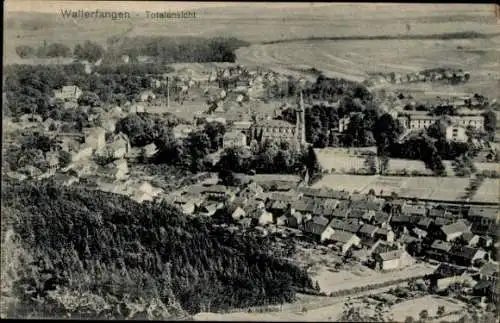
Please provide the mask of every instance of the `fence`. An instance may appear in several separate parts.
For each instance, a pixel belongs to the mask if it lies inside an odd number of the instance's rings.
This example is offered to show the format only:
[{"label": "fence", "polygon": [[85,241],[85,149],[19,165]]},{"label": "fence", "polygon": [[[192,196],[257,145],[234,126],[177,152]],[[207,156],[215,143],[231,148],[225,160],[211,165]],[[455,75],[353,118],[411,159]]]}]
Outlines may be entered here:
[{"label": "fence", "polygon": [[385,283],[374,284],[353,288],[330,293],[330,295],[321,301],[314,303],[302,304],[304,303],[288,304],[268,305],[226,310],[217,313],[231,314],[229,313],[244,312],[260,313],[285,311],[294,312],[302,312],[319,308],[331,305],[337,302],[333,302],[332,298],[349,296],[394,285],[400,284],[409,281],[424,278],[425,274],[417,276],[404,278],[383,282]]}]

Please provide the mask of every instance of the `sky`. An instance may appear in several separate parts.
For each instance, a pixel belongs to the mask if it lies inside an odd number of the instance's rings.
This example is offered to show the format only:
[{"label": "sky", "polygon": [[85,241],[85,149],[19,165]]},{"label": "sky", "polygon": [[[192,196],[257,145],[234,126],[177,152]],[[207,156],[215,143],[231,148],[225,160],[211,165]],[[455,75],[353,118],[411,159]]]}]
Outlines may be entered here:
[{"label": "sky", "polygon": [[[207,8],[255,6],[262,8],[306,8],[311,7],[311,5],[319,7],[325,6],[332,7],[340,7],[353,6],[345,3],[285,3],[273,3],[213,2],[202,2],[146,1],[68,1],[33,0],[5,0],[4,5],[5,12],[19,11],[24,12],[32,12],[59,13],[61,9],[68,10],[77,10],[82,9],[86,10],[129,11],[145,11],[143,10],[158,11],[189,10]],[[466,10],[471,8],[472,4],[405,4],[391,3],[387,4],[381,3],[357,3],[356,6],[361,6],[368,10],[396,10],[400,11],[403,5],[405,10],[427,12],[449,8],[455,10]],[[483,5],[475,6],[475,8],[488,8],[492,5]]]}]

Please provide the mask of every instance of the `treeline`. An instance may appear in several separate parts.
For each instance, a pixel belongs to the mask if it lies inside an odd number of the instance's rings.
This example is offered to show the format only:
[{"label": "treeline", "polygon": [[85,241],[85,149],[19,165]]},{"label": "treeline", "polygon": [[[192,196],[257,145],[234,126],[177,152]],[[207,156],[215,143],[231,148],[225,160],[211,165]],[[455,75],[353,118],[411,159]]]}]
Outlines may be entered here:
[{"label": "treeline", "polygon": [[222,140],[227,128],[222,124],[218,122],[207,122],[202,129],[197,129],[189,134],[187,138],[177,139],[173,132],[173,128],[182,121],[170,114],[167,118],[147,113],[140,113],[127,116],[119,121],[116,126],[116,132],[122,132],[128,136],[133,147],[141,147],[154,143],[159,151],[150,161],[157,164],[165,164],[178,166],[194,173],[201,172],[209,169],[212,164],[209,160],[208,155],[218,150],[222,147]]},{"label": "treeline", "polygon": [[[4,71],[5,83],[4,90],[6,94],[6,109],[8,114],[15,117],[27,113],[36,113],[45,118],[50,117],[57,119],[60,114],[64,112],[64,102],[59,102],[51,99],[54,94],[53,90],[62,88],[63,86],[72,84],[78,86],[82,91],[96,94],[101,103],[109,104],[122,105],[126,102],[135,100],[142,91],[150,88],[151,82],[151,74],[160,75],[173,70],[167,66],[152,66],[152,64],[135,64],[131,65],[121,64],[106,67],[102,66],[96,67],[96,74],[86,74],[84,64],[75,63],[67,65],[46,66],[40,65],[14,65],[6,66]],[[87,105],[84,95],[80,104]]]},{"label": "treeline", "polygon": [[11,253],[9,279],[10,288],[8,296],[15,299],[10,308],[3,308],[11,315],[18,316],[122,319],[148,317],[152,319],[175,318],[185,310],[189,313],[288,302],[294,299],[295,289],[312,288],[312,282],[305,272],[297,267],[273,256],[267,245],[250,236],[241,237],[212,227],[209,220],[189,219],[166,203],[141,205],[125,197],[99,191],[91,191],[81,188],[63,188],[53,182],[22,183],[6,180],[2,192],[2,238],[10,229],[15,237],[11,239],[23,253]]},{"label": "treeline", "polygon": [[304,149],[289,145],[285,142],[280,143],[268,141],[260,143],[255,143],[248,149],[245,147],[231,147],[224,150],[216,167],[219,172],[219,176],[226,185],[234,185],[234,178],[233,173],[253,173],[295,174],[304,177],[307,171],[311,182],[321,176],[321,169],[316,156],[312,148]]},{"label": "treeline", "polygon": [[[247,46],[250,44],[235,38],[228,38],[218,37],[214,38],[184,37],[175,37],[159,36],[153,37],[139,36],[137,37],[126,38],[117,45],[112,45],[108,54],[110,58],[118,58],[122,55],[128,55],[131,61],[136,61],[139,56],[145,56],[153,58],[156,62],[161,63],[194,62],[234,62],[236,58],[234,51],[240,47]],[[107,42],[113,44],[113,40]]]},{"label": "treeline", "polygon": [[325,37],[312,37],[304,38],[286,39],[262,42],[262,44],[273,44],[306,41],[322,41],[326,40],[333,41],[348,41],[371,40],[410,40],[414,39],[419,40],[432,40],[434,39],[439,40],[462,39],[485,39],[497,36],[497,33],[489,34],[480,33],[472,31],[465,31],[463,32],[459,32],[438,34],[416,35],[390,35],[368,36],[363,35],[357,36],[347,36]]}]

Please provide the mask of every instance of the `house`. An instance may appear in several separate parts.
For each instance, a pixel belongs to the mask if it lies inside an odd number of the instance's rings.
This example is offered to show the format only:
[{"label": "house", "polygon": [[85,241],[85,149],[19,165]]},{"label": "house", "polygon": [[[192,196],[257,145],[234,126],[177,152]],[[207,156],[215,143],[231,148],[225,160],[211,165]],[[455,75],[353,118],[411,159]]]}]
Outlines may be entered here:
[{"label": "house", "polygon": [[451,263],[461,266],[469,267],[475,265],[476,261],[480,260],[483,261],[488,260],[488,254],[484,250],[467,246],[453,245],[449,252],[449,258]]},{"label": "house", "polygon": [[264,196],[264,192],[263,188],[259,185],[255,183],[252,182],[247,185],[243,190],[239,192],[238,196],[241,197],[249,199],[259,198],[263,198]]},{"label": "house", "polygon": [[391,229],[383,228],[378,228],[376,232],[375,231],[374,239],[376,240],[380,239],[387,242],[392,243],[394,242],[394,233]]},{"label": "house", "polygon": [[395,215],[391,217],[390,222],[391,227],[397,232],[401,232],[404,231],[407,226],[411,224],[410,217],[411,216],[400,214],[402,215]]},{"label": "house", "polygon": [[498,278],[500,269],[498,265],[498,263],[495,263],[490,261],[486,263],[479,269],[479,279],[482,280],[490,280],[490,281]]},{"label": "house", "polygon": [[173,204],[179,208],[183,214],[187,215],[191,215],[195,213],[197,207],[199,207],[202,203],[202,199],[198,198],[182,195],[175,198]]},{"label": "house", "polygon": [[210,217],[214,215],[217,211],[219,209],[222,207],[222,203],[221,203],[214,201],[203,201],[199,207],[198,212],[200,215]]},{"label": "house", "polygon": [[308,214],[311,215],[314,213],[315,207],[315,203],[314,199],[310,198],[306,198],[304,197],[300,199],[299,199],[292,203],[291,204],[291,212],[292,214],[296,213],[300,213],[304,215]]},{"label": "house", "polygon": [[265,191],[289,191],[297,188],[302,181],[301,177],[296,175],[272,174],[256,174],[251,177],[254,182],[263,187]]},{"label": "house", "polygon": [[57,152],[55,152],[51,151],[46,154],[46,160],[50,174],[55,174],[55,173],[59,168],[59,156]]},{"label": "house", "polygon": [[343,231],[336,231],[332,234],[331,234],[327,240],[333,242],[336,246],[340,247],[342,254],[344,255],[353,247],[359,247],[361,243],[361,242],[360,238],[355,235],[355,234]]},{"label": "house", "polygon": [[460,284],[471,280],[471,278],[468,274],[466,268],[444,263],[441,263],[434,271],[433,273],[429,275],[430,287],[433,290],[438,292],[446,290],[450,285],[456,284]]},{"label": "house", "polygon": [[266,226],[264,225],[272,224],[274,221],[273,214],[267,211],[263,208],[257,208],[250,211],[246,213],[251,214],[252,214],[253,219],[256,220],[257,224],[261,226]]},{"label": "house", "polygon": [[405,204],[402,208],[402,214],[404,214],[410,216],[416,216],[425,217],[427,214],[427,208],[423,205],[409,204]]},{"label": "house", "polygon": [[422,240],[428,235],[427,231],[421,229],[417,227],[416,227],[412,229],[411,232],[417,239]]},{"label": "house", "polygon": [[287,223],[287,216],[283,215],[277,218],[276,219],[276,225],[281,226],[285,226]]},{"label": "house", "polygon": [[172,130],[173,134],[176,139],[184,139],[188,138],[189,134],[193,132],[195,129],[195,127],[191,125],[187,124],[180,124],[172,128]]},{"label": "house", "polygon": [[473,206],[469,209],[467,217],[472,223],[480,225],[482,227],[489,227],[495,225],[499,223],[500,215],[497,208],[493,207]]},{"label": "house", "polygon": [[449,259],[448,254],[450,251],[452,247],[451,243],[439,240],[435,240],[431,245],[429,249],[427,250],[426,251],[427,256],[432,259],[437,260],[444,262],[447,262]]},{"label": "house", "polygon": [[235,196],[233,192],[227,187],[223,185],[212,185],[208,187],[205,187],[203,191],[203,195],[207,197],[207,199],[209,199],[219,201],[230,201],[234,200]]},{"label": "house", "polygon": [[82,94],[83,92],[79,87],[72,85],[68,86],[64,86],[60,89],[56,90],[54,90],[54,98],[64,100],[62,101],[76,102]]},{"label": "house", "polygon": [[237,131],[229,131],[231,132],[226,132],[223,137],[223,146],[224,148],[233,147],[242,147],[247,145],[247,138],[245,134],[241,132]]},{"label": "house", "polygon": [[456,222],[448,225],[446,225],[441,227],[439,233],[438,231],[438,235],[440,239],[449,242],[447,241],[452,241],[456,239],[466,232],[470,232],[470,228],[464,221],[460,220]]},{"label": "house", "polygon": [[298,213],[295,214],[287,216],[287,220],[286,222],[288,227],[298,229],[300,229],[302,226],[304,218],[302,214]]},{"label": "house", "polygon": [[498,300],[499,300],[498,295],[499,293],[497,283],[497,279],[493,279],[495,280],[481,280],[473,287],[473,291],[475,295],[482,296],[486,296],[492,303],[497,304]]},{"label": "house", "polygon": [[435,220],[438,219],[445,219],[454,220],[456,217],[453,213],[446,209],[441,207],[436,207],[438,208],[433,208],[429,210],[429,212],[428,216],[433,219]]},{"label": "house", "polygon": [[416,227],[422,230],[429,231],[434,223],[433,219],[425,217],[426,218],[419,218],[417,224],[416,222]]},{"label": "house", "polygon": [[357,234],[361,239],[366,240],[373,241],[377,232],[379,229],[379,228],[373,225],[367,224],[363,224],[365,225],[362,225]]},{"label": "house", "polygon": [[390,208],[392,214],[401,214],[402,212],[403,206],[404,208],[406,204],[406,200],[402,199],[394,199],[390,201],[389,200],[388,204]]},{"label": "house", "polygon": [[240,220],[247,215],[244,209],[240,206],[235,206],[231,208],[230,207],[230,212],[232,219],[236,221]]},{"label": "house", "polygon": [[390,215],[384,212],[378,211],[380,212],[375,212],[375,213],[372,220],[372,224],[378,226],[382,228],[386,228],[390,225],[389,224]]},{"label": "house", "polygon": [[139,203],[143,203],[145,201],[152,201],[154,200],[154,196],[146,192],[144,192],[138,191],[131,196],[131,199]]},{"label": "house", "polygon": [[374,254],[375,267],[380,270],[392,270],[401,268],[409,265],[414,262],[410,255],[405,251],[401,249],[377,253]]},{"label": "house", "polygon": [[358,221],[357,221],[353,219],[344,221],[337,219],[332,219],[328,226],[332,228],[337,231],[344,231],[349,232],[355,234],[358,232],[361,227],[361,226]]},{"label": "house", "polygon": [[474,234],[471,232],[466,232],[462,234],[460,238],[467,246],[474,247],[478,245],[480,238],[479,236]]},{"label": "house", "polygon": [[149,102],[156,99],[156,96],[153,91],[149,90],[147,90],[140,93],[139,98],[140,102]]},{"label": "house", "polygon": [[340,201],[336,199],[323,199],[321,200],[317,200],[318,202],[318,207],[316,211],[315,209],[315,215],[320,215],[324,216],[330,219],[332,215],[337,209],[340,204]]},{"label": "house", "polygon": [[350,209],[344,208],[340,208],[340,207],[336,209],[331,213],[330,218],[335,219],[344,219],[348,218],[351,211]]},{"label": "house", "polygon": [[310,220],[304,223],[304,226],[303,231],[310,234],[317,236],[321,236],[324,231],[328,225],[329,220],[321,216],[317,216],[315,217],[314,217]]}]

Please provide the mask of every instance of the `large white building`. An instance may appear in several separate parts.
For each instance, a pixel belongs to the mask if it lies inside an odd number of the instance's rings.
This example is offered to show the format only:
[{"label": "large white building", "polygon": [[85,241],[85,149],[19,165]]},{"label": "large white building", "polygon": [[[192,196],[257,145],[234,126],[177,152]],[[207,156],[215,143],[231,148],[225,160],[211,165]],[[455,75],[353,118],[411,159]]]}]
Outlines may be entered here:
[{"label": "large white building", "polygon": [[[408,113],[404,113],[406,114],[399,115],[397,119],[405,128],[412,130],[426,129],[437,121],[441,119],[441,116],[433,116],[420,114]],[[476,116],[453,116],[449,117],[452,125],[464,127],[464,128],[471,127],[477,130],[484,130],[484,117],[475,115]]]}]

